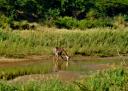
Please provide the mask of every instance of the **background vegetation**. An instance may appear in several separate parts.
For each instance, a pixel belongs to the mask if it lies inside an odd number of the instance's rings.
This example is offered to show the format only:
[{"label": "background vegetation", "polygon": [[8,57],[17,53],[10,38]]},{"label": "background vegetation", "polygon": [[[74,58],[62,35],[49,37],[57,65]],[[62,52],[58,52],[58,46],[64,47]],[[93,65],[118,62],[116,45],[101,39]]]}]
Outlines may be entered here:
[{"label": "background vegetation", "polygon": [[[50,26],[55,26],[61,28],[78,28],[82,29],[96,27],[113,27],[115,28],[119,26],[117,25],[126,26],[127,26],[128,16],[128,1],[126,0],[53,0],[46,0],[48,1],[40,0],[10,0],[0,0],[0,26],[4,28],[8,26],[14,29],[18,28],[19,29],[20,28],[20,24],[16,25],[18,26],[14,25],[17,24],[15,22],[19,21],[19,22],[24,20],[30,22],[36,22]],[[22,26],[23,29],[27,28],[28,30],[28,24],[26,24],[23,28]]]}]

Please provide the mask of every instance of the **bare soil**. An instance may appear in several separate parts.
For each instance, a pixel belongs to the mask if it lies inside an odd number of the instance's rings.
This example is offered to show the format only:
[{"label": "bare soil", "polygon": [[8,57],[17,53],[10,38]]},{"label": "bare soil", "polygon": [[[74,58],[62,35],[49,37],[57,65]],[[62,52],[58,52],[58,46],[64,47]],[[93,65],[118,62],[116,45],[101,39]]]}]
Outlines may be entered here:
[{"label": "bare soil", "polygon": [[7,81],[10,83],[23,83],[26,82],[24,83],[31,81],[41,81],[53,79],[58,79],[62,81],[73,81],[77,79],[80,79],[81,77],[81,75],[79,73],[66,71],[57,71],[59,72],[55,72],[47,74],[36,74],[28,75],[20,76],[12,80]]}]

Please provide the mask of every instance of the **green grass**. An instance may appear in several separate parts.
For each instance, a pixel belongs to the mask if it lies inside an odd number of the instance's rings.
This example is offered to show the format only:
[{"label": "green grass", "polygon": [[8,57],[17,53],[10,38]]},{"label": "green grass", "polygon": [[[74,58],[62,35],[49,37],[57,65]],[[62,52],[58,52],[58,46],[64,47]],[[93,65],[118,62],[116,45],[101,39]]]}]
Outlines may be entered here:
[{"label": "green grass", "polygon": [[127,91],[128,89],[128,70],[127,68],[119,67],[115,67],[108,70],[100,71],[99,71],[90,77],[85,79],[83,79],[79,82],[75,82],[76,85],[80,87],[79,88],[82,90],[80,91]]},{"label": "green grass", "polygon": [[57,46],[66,48],[70,54],[78,54],[90,56],[113,56],[118,55],[118,51],[117,53],[118,50],[120,54],[127,54],[128,52],[128,31],[127,29],[120,31],[122,30],[104,29],[91,29],[93,30],[81,31],[60,31],[62,30],[54,31],[12,31],[0,31],[0,54],[1,56],[14,57],[23,57],[27,55],[37,54],[35,55],[44,54],[51,54],[52,50],[52,48]]},{"label": "green grass", "polygon": [[70,83],[63,82],[56,79],[53,80],[41,81],[31,81],[27,83],[21,84],[17,84],[11,85],[13,84],[9,84],[6,82],[0,82],[0,91],[79,91],[77,90],[76,90],[75,85],[74,85]]}]

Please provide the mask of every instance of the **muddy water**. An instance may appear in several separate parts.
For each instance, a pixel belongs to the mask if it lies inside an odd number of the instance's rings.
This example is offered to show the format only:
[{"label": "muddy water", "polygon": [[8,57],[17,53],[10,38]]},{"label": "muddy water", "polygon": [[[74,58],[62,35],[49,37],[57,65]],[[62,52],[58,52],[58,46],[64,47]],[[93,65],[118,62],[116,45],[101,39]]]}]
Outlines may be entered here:
[{"label": "muddy water", "polygon": [[71,66],[69,69],[70,70],[82,73],[85,74],[83,73],[90,74],[97,71],[97,70],[101,70],[111,68],[109,67],[117,66],[123,64],[125,64],[126,68],[128,65],[128,57],[124,56],[126,57],[91,57],[79,56],[75,56],[73,59],[72,57]]},{"label": "muddy water", "polygon": [[[94,57],[78,56],[72,56],[70,60],[70,64],[68,68],[66,70],[65,65],[65,63],[63,63],[62,68],[62,70],[58,72],[54,73],[56,72],[49,73],[45,75],[47,76],[39,74],[32,75],[32,74],[30,75],[19,77],[18,78],[21,82],[21,79],[27,79],[31,76],[34,79],[46,79],[44,78],[52,75],[59,76],[59,78],[64,80],[75,79],[79,78],[82,75],[89,75],[96,72],[98,70],[100,70],[107,69],[116,65],[119,65],[125,61],[126,65],[124,66],[128,66],[128,57],[103,57],[105,58],[98,57]],[[43,66],[40,64],[53,64],[53,57],[51,56],[30,56],[32,57],[28,57],[24,59],[8,59],[4,58],[0,59],[0,69],[5,68],[17,67],[17,66],[22,68],[23,67],[27,67],[36,65],[41,66]],[[17,80],[17,77],[16,80],[14,78],[14,81],[18,81]]]},{"label": "muddy water", "polygon": [[[70,65],[68,69],[65,68],[65,63],[63,63],[62,68],[62,70],[77,72],[82,73],[88,73],[92,71],[95,72],[93,71],[104,69],[109,68],[114,65],[120,65],[120,64],[125,62],[127,66],[128,64],[128,57],[103,57],[105,58],[101,57],[95,57],[79,56],[74,56],[72,57],[71,57],[70,61]],[[12,67],[19,66],[17,67],[29,66],[41,64],[52,64],[53,62],[53,57],[51,56],[30,56],[28,57],[27,57],[23,59],[13,59],[1,58],[0,61],[0,68],[8,67]]]}]

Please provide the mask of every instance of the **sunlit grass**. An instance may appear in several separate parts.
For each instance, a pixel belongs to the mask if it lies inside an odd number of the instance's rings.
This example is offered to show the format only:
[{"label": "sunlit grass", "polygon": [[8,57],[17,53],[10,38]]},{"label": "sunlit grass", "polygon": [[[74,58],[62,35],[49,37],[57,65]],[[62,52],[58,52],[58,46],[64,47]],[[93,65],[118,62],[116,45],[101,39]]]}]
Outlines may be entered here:
[{"label": "sunlit grass", "polygon": [[128,34],[127,36],[128,30],[126,29],[122,30],[122,31],[118,29],[119,30],[109,29],[92,29],[84,31],[80,31],[74,30],[76,31],[71,30],[67,30],[49,29],[49,32],[47,28],[46,30],[42,31],[19,31],[0,31],[0,55],[4,56],[15,57],[24,57],[25,55],[38,54],[51,54],[52,52],[52,48],[57,46],[66,48],[68,50],[69,54],[73,54],[71,55],[78,54],[92,56],[113,56],[118,55],[118,51],[121,54],[127,54],[128,50]]}]

